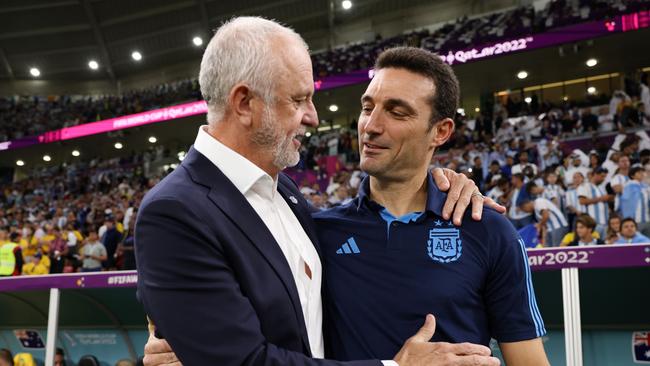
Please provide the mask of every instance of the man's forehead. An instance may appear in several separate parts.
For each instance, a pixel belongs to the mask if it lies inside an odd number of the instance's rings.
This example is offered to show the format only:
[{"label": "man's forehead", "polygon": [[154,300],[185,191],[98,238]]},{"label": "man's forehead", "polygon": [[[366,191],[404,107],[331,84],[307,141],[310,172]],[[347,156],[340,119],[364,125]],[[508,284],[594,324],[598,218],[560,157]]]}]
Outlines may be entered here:
[{"label": "man's forehead", "polygon": [[[376,71],[362,98],[369,97],[374,99],[378,98],[385,99],[393,99],[414,100],[421,98],[428,99],[434,91],[435,86],[432,80],[422,75],[404,69],[392,68],[385,68]],[[403,92],[408,89],[408,93]]]}]

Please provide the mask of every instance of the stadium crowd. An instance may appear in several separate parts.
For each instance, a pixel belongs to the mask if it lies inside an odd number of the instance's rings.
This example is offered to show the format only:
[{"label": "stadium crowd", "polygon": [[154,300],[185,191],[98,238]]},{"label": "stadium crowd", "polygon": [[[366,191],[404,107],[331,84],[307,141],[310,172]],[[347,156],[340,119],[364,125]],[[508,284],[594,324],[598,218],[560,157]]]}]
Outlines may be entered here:
[{"label": "stadium crowd", "polygon": [[462,17],[433,31],[426,29],[417,30],[388,38],[382,38],[380,34],[371,42],[361,42],[340,46],[326,52],[317,53],[312,56],[315,77],[322,77],[369,68],[380,52],[387,48],[401,46],[410,46],[421,47],[445,56],[450,51],[464,50],[470,47],[487,45],[497,41],[519,38],[545,32],[552,29],[582,22],[610,19],[616,15],[650,9],[650,1],[646,0],[629,1],[619,0],[559,0],[550,2],[538,12],[531,6],[523,6],[508,11],[495,13],[476,18]]},{"label": "stadium crowd", "polygon": [[[463,17],[432,32],[427,29],[415,31],[384,39],[378,35],[374,41],[344,45],[328,51],[313,53],[312,58],[315,78],[370,68],[380,51],[389,47],[402,46],[419,46],[443,55],[450,50],[464,49],[472,45],[478,46],[500,40],[504,40],[547,31],[551,29],[580,22],[608,19],[615,15],[650,9],[650,0],[556,0],[548,3],[544,9],[536,12],[532,6],[521,7],[476,18]],[[45,96],[20,96],[0,97],[0,142],[22,138],[61,128],[140,112],[201,99],[197,79],[190,79],[127,92],[120,95],[81,96],[77,95]]]},{"label": "stadium crowd", "polygon": [[[8,349],[0,348],[0,366],[35,366],[41,364],[31,353],[25,352],[16,353],[15,355]],[[55,352],[53,366],[65,366],[71,364],[75,364],[78,366],[98,366],[103,365],[106,363],[101,363],[96,356],[90,355],[84,355],[75,363],[67,359],[65,351],[61,348],[56,347]],[[119,360],[114,366],[139,366],[144,365],[142,356],[135,362],[127,358]]]},{"label": "stadium crowd", "polygon": [[[513,98],[497,102],[491,116],[470,120],[459,114],[454,136],[432,164],[460,172],[473,179],[482,192],[508,208],[507,215],[522,234],[529,246],[545,246],[650,242],[650,138],[645,131],[650,125],[637,95],[630,97],[623,91],[616,91],[609,104],[579,107],[567,102],[564,106],[523,104]],[[154,169],[158,162],[182,155],[159,147],[126,157],[106,160],[97,159],[35,170],[26,178],[0,187],[0,250],[13,250],[17,255],[15,268],[7,274],[30,275],[69,272],[86,272],[116,269],[134,269],[133,242],[134,219],[141,199],[174,165],[166,164],[163,169]],[[301,192],[314,206],[323,209],[347,203],[355,196],[364,174],[357,167],[359,153],[354,122],[350,128],[312,134],[302,146],[300,164],[286,171],[301,185]],[[584,151],[572,146],[583,141],[594,148]],[[584,134],[597,131],[619,130],[608,135]],[[541,115],[531,115],[537,108],[545,110]],[[576,140],[576,134],[582,134],[582,140]]]}]

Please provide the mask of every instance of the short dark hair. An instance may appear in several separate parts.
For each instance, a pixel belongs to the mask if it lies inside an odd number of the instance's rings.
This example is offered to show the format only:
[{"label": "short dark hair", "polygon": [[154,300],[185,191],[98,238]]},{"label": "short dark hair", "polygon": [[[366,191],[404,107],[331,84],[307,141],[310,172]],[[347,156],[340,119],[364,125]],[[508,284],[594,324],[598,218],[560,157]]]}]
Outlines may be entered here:
[{"label": "short dark hair", "polygon": [[460,89],[458,80],[452,68],[447,64],[438,56],[430,52],[423,49],[412,47],[397,47],[388,49],[382,52],[377,59],[374,66],[375,70],[390,68],[404,69],[411,72],[427,77],[434,82],[435,88],[430,98],[431,111],[432,111],[429,123],[430,129],[437,122],[445,118],[454,118],[456,113],[459,102]]},{"label": "short dark hair", "polygon": [[56,348],[55,355],[65,356],[64,350],[61,348]]},{"label": "short dark hair", "polygon": [[635,228],[637,228],[637,224],[635,220],[634,219],[630,217],[625,217],[621,222],[621,227],[622,227],[624,223],[628,222],[632,222],[634,224]]},{"label": "short dark hair", "polygon": [[629,178],[633,178],[635,174],[639,172],[640,171],[644,171],[644,168],[643,168],[639,166],[635,166],[629,170]]}]

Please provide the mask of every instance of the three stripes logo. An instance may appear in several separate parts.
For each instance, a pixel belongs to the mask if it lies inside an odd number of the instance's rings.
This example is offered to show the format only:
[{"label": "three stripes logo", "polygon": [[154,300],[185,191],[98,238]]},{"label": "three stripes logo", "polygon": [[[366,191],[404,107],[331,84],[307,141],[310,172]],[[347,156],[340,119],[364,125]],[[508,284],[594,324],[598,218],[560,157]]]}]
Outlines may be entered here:
[{"label": "three stripes logo", "polygon": [[336,254],[359,254],[360,252],[359,248],[356,243],[354,238],[350,237],[336,252]]}]

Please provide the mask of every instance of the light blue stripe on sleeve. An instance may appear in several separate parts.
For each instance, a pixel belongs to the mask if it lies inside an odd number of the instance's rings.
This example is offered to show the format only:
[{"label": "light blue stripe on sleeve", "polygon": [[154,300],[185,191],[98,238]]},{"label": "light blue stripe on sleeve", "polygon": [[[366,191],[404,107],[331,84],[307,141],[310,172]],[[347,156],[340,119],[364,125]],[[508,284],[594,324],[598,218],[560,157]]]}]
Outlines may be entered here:
[{"label": "light blue stripe on sleeve", "polygon": [[537,337],[540,337],[546,333],[541,315],[537,306],[536,300],[533,288],[531,277],[531,273],[530,268],[528,262],[528,258],[523,240],[520,237],[518,240],[522,254],[524,262],[526,280],[528,301],[531,317],[535,326],[536,332]]}]

